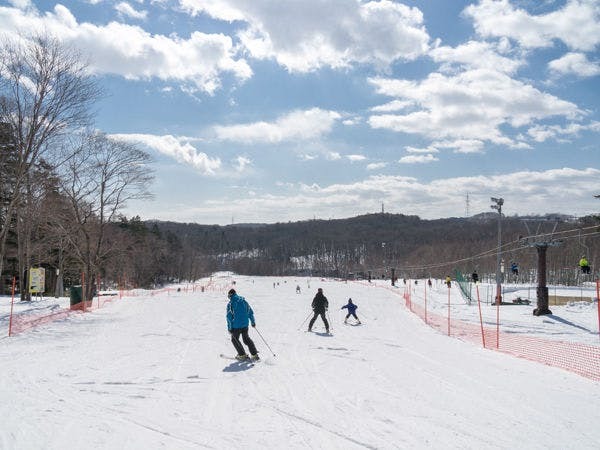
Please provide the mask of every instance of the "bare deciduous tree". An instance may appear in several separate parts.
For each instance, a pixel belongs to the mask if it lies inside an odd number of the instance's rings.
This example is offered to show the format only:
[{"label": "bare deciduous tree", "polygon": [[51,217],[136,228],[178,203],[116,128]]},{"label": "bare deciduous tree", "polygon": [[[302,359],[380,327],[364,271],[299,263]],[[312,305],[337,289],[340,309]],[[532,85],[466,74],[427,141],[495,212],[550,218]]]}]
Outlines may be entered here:
[{"label": "bare deciduous tree", "polygon": [[32,169],[42,157],[49,157],[48,153],[53,149],[52,142],[69,131],[89,123],[91,116],[91,106],[98,99],[100,92],[94,79],[87,69],[87,65],[78,52],[65,46],[58,40],[50,36],[37,34],[32,36],[5,37],[0,42],[0,122],[10,130],[11,140],[15,153],[11,182],[10,197],[5,200],[5,213],[0,224],[0,274],[4,260],[6,240],[15,212],[19,207],[23,193],[27,191],[26,185]]},{"label": "bare deciduous tree", "polygon": [[101,133],[95,133],[84,136],[72,156],[60,169],[62,186],[60,191],[68,200],[69,206],[68,215],[61,220],[62,234],[69,239],[74,256],[81,265],[86,281],[85,297],[90,299],[92,291],[92,282],[101,269],[103,264],[117,249],[119,242],[108,239],[107,228],[118,219],[118,215],[128,200],[146,198],[151,196],[148,189],[153,176],[149,165],[151,157],[133,144],[112,139]]}]

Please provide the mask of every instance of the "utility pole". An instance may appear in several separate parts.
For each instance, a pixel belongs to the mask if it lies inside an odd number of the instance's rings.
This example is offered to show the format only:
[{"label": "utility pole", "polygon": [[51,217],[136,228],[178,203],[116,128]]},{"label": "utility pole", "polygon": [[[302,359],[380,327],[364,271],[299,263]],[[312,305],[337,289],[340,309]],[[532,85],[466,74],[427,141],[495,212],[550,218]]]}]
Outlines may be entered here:
[{"label": "utility pole", "polygon": [[502,295],[501,286],[501,245],[501,228],[502,210],[502,206],[504,203],[504,198],[491,198],[491,201],[495,203],[490,207],[498,211],[498,241],[497,254],[496,277],[496,304],[501,304]]},{"label": "utility pole", "polygon": [[467,192],[466,197],[466,206],[465,213],[467,218],[469,217],[470,209],[470,202],[469,195]]}]

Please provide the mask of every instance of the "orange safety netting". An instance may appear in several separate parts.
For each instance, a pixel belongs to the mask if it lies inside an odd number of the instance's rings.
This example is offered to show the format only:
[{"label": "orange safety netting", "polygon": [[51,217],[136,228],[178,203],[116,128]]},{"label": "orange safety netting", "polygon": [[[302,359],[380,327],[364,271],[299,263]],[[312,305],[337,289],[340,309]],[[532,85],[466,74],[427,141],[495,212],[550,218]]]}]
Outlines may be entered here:
[{"label": "orange safety netting", "polygon": [[413,298],[409,289],[402,294],[397,290],[390,290],[395,293],[403,296],[407,308],[423,320],[428,325],[445,334],[482,345],[484,348],[498,351],[536,362],[563,369],[600,382],[600,347],[581,343],[550,340],[538,337],[504,332],[500,331],[498,326],[492,328],[459,319],[449,315],[445,316],[426,310],[426,298]]}]

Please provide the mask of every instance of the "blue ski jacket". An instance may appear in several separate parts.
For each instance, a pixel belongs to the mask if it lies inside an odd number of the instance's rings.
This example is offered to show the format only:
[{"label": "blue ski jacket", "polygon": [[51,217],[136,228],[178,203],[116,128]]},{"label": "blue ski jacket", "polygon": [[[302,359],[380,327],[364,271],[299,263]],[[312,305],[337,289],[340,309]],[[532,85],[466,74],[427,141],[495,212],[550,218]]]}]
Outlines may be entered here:
[{"label": "blue ski jacket", "polygon": [[358,306],[353,303],[349,303],[345,305],[340,309],[348,309],[348,313],[352,314],[355,313],[355,312],[358,307]]},{"label": "blue ski jacket", "polygon": [[226,317],[227,319],[228,331],[236,328],[243,328],[248,327],[249,321],[254,327],[255,323],[254,312],[244,297],[234,294],[229,300],[227,307],[227,312]]}]

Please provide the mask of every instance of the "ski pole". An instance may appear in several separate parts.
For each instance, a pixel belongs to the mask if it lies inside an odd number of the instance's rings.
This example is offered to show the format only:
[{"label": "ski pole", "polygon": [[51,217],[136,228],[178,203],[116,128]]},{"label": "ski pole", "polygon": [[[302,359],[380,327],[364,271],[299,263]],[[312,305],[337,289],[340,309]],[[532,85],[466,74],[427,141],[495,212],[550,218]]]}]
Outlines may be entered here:
[{"label": "ski pole", "polygon": [[276,354],[273,351],[269,345],[263,337],[259,331],[255,326],[254,328],[261,338],[265,344],[266,345],[273,355],[275,358]]},{"label": "ski pole", "polygon": [[312,313],[311,311],[307,317],[306,317],[302,323],[298,328],[297,330],[300,330],[302,327],[306,322],[312,314]]}]

